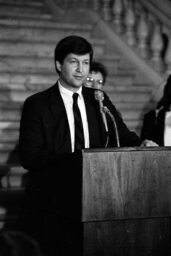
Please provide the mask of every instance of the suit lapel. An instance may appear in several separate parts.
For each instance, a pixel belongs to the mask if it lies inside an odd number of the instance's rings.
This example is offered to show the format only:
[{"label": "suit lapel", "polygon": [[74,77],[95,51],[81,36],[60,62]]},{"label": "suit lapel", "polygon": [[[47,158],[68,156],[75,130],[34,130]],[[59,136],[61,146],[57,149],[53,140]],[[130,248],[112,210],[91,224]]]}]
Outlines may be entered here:
[{"label": "suit lapel", "polygon": [[59,113],[64,112],[65,112],[66,115],[65,107],[61,96],[59,91],[58,84],[57,82],[51,89],[50,92],[50,97],[49,95],[50,103],[50,109],[54,117],[54,119],[59,118]]}]

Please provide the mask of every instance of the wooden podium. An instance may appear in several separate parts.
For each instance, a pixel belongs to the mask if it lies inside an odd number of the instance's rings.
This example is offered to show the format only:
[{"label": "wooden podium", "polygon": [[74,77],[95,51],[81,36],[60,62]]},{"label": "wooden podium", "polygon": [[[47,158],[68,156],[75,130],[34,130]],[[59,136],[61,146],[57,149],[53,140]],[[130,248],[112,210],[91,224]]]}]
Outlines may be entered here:
[{"label": "wooden podium", "polygon": [[82,207],[83,239],[83,256],[146,256],[157,255],[164,256],[171,255],[170,236],[171,197],[171,147],[153,147],[143,148],[115,148],[109,149],[83,150],[83,176],[82,199]]}]

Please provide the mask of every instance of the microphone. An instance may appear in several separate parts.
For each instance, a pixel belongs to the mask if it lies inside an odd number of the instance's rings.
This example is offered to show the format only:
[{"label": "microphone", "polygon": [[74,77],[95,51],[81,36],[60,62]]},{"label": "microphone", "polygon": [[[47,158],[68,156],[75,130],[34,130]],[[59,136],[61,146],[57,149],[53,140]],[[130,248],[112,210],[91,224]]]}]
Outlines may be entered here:
[{"label": "microphone", "polygon": [[[106,115],[107,113],[108,115],[111,119],[112,120],[115,132],[116,138],[117,147],[121,147],[120,146],[119,136],[117,126],[115,119],[115,118],[108,108],[107,107],[103,105],[104,95],[104,93],[103,92],[99,90],[95,90],[95,99],[99,102],[100,112],[102,116],[103,122],[105,126],[106,132],[108,134],[108,129]],[[109,136],[108,135],[108,140],[109,140]]]},{"label": "microphone", "polygon": [[95,99],[99,102],[100,111],[102,118],[105,128],[105,129],[108,134],[108,129],[106,117],[105,113],[103,108],[104,108],[103,104],[104,96],[103,92],[99,90],[95,90],[94,95],[95,95]]},{"label": "microphone", "polygon": [[103,110],[104,112],[108,114],[111,119],[113,123],[116,137],[117,147],[120,147],[120,144],[118,131],[117,126],[115,119],[115,118],[108,108],[105,106],[104,105]]}]

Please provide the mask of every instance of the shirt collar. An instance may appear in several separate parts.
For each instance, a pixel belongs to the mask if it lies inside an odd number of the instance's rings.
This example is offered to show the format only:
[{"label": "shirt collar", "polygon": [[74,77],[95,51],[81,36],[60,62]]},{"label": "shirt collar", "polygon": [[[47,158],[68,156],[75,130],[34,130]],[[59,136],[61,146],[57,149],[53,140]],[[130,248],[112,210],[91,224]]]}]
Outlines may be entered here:
[{"label": "shirt collar", "polygon": [[[58,82],[59,90],[62,95],[65,95],[69,97],[72,97],[74,92],[73,92],[70,90],[62,86],[62,85],[58,79]],[[81,87],[75,92],[78,93],[81,98],[82,96],[82,87]]]}]

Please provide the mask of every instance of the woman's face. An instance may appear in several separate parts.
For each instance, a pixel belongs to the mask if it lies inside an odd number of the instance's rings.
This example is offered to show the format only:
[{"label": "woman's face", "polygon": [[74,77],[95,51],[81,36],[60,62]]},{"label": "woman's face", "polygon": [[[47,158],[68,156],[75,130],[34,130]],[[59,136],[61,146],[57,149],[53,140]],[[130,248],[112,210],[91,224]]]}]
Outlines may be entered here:
[{"label": "woman's face", "polygon": [[97,89],[102,89],[103,85],[104,85],[104,81],[103,76],[100,72],[96,72],[92,71],[93,72],[90,72],[86,80],[85,86],[88,87],[94,88]]}]

